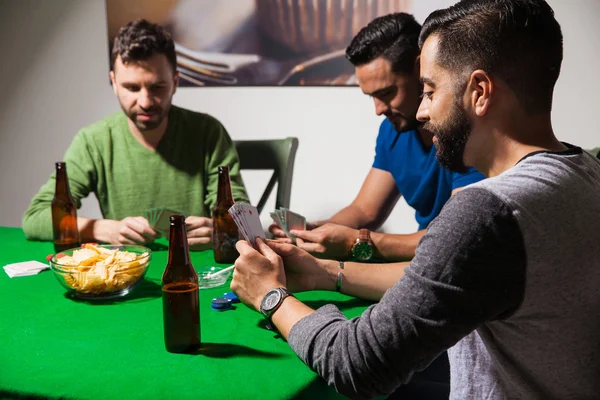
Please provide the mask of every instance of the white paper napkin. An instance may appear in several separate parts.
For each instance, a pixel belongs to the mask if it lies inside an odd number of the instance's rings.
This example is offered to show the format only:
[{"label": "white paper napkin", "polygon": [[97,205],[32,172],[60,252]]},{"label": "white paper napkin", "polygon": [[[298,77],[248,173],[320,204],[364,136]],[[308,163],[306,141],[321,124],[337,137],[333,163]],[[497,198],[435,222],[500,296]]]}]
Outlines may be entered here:
[{"label": "white paper napkin", "polygon": [[49,269],[49,265],[36,261],[26,261],[17,263],[9,264],[3,267],[5,271],[10,278],[21,276],[26,276],[33,275],[37,274],[43,270]]}]

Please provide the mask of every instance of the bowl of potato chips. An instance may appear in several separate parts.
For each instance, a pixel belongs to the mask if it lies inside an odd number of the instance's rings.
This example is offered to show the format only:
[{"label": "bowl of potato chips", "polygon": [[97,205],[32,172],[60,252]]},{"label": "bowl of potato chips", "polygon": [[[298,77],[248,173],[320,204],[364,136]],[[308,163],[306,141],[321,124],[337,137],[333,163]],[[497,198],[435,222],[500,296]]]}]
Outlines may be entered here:
[{"label": "bowl of potato chips", "polygon": [[130,292],[142,281],[150,262],[151,256],[151,250],[143,246],[137,245],[99,245],[87,243],[78,248],[71,249],[55,254],[49,261],[51,269],[62,286],[66,288],[68,293],[83,299],[109,299],[124,296]]}]

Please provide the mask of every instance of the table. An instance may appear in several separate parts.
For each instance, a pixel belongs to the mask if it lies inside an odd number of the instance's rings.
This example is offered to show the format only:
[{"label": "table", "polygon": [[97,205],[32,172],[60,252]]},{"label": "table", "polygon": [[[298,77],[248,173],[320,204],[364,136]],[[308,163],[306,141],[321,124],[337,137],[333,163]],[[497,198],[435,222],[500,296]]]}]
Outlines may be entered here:
[{"label": "table", "polygon": [[[44,271],[35,276],[10,278],[0,269],[0,398],[83,399],[311,399],[332,399],[341,397],[319,377],[301,362],[283,339],[274,332],[264,329],[264,318],[239,303],[234,311],[218,312],[211,309],[210,300],[229,290],[229,283],[219,288],[201,290],[201,326],[203,349],[200,355],[181,355],[168,353],[164,348],[160,279],[167,260],[168,248],[159,242],[143,283],[123,299],[94,303],[69,299],[51,271]],[[26,241],[21,229],[0,227],[0,266],[19,261],[34,260],[45,262],[45,257],[54,251],[51,243]],[[349,317],[357,316],[368,306],[368,302],[333,292],[298,293],[299,298],[313,308],[333,302]],[[212,251],[191,252],[191,260],[196,269],[215,264]]]}]

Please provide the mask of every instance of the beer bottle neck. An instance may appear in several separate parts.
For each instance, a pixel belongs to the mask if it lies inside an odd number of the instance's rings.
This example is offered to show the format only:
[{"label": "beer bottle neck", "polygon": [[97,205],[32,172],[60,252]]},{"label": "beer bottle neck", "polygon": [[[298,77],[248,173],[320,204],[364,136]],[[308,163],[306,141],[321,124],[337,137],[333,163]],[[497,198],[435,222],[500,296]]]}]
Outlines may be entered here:
[{"label": "beer bottle neck", "polygon": [[219,170],[218,190],[217,199],[217,205],[234,205],[233,197],[230,184],[230,180],[228,171],[223,169],[224,170]]},{"label": "beer bottle neck", "polygon": [[70,192],[67,173],[66,170],[66,165],[63,164],[59,165],[57,163],[56,170],[56,179],[55,194],[61,195],[70,196]]},{"label": "beer bottle neck", "polygon": [[171,222],[170,231],[169,248],[168,265],[186,265],[191,264],[189,255],[189,251],[186,230],[184,219],[182,222],[177,221],[176,223]]}]

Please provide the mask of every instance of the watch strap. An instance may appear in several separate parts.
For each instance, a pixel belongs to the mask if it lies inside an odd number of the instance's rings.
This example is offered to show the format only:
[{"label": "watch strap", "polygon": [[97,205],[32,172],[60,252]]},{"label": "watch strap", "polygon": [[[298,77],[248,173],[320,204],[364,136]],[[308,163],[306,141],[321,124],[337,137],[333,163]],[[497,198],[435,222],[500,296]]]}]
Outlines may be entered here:
[{"label": "watch strap", "polygon": [[359,232],[359,241],[363,242],[367,242],[371,243],[370,236],[370,231],[367,229],[360,229]]}]

